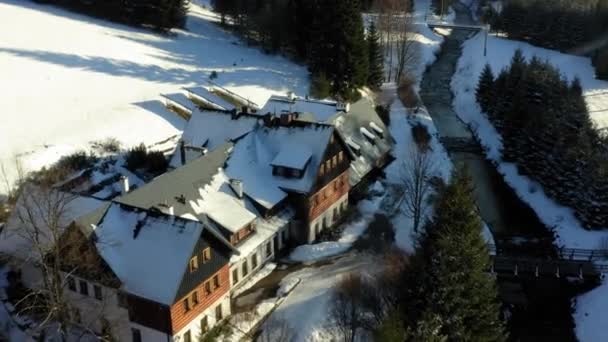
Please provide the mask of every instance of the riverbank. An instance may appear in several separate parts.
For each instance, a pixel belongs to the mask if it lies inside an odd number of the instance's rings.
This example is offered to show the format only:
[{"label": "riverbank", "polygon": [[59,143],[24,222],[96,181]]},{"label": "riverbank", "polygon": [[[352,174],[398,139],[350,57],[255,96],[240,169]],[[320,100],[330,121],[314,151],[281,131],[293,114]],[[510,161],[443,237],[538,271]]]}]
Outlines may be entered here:
[{"label": "riverbank", "polygon": [[[532,210],[511,185],[493,159],[487,160],[485,155],[455,151],[450,151],[450,156],[456,165],[467,165],[476,186],[476,197],[481,216],[488,224],[497,239],[497,244],[524,244],[523,248],[518,249],[519,253],[543,251],[548,258],[555,253],[552,232],[539,218],[538,211]],[[499,276],[498,281],[501,295],[509,322],[510,339],[528,341],[539,340],[554,340],[558,337],[564,340],[575,340],[574,321],[571,314],[571,298],[580,293],[578,287],[563,279],[543,280],[535,279],[525,280],[519,277]],[[456,110],[469,110],[467,106],[453,108],[457,100],[454,96],[464,93],[473,97],[475,87],[454,89],[456,82],[453,78],[464,70],[457,64],[462,54],[462,45],[470,38],[471,32],[456,30],[445,36],[445,40],[436,62],[426,71],[421,88],[421,96],[438,128],[439,135],[443,138],[455,138],[475,142],[477,138],[458,114]],[[466,7],[457,3],[454,7],[457,15],[456,22],[464,24],[472,22]],[[482,54],[483,49],[477,49],[477,53]]]}]

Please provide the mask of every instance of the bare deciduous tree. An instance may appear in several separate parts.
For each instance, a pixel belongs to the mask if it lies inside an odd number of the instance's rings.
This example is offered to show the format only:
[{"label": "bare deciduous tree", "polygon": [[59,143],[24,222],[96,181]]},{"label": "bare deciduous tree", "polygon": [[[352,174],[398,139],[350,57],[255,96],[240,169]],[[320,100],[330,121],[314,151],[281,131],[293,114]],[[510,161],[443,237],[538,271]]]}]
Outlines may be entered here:
[{"label": "bare deciduous tree", "polygon": [[295,335],[293,330],[288,323],[284,318],[272,316],[264,325],[261,333],[256,340],[258,342],[290,342],[295,339]]},{"label": "bare deciduous tree", "polygon": [[[32,327],[43,335],[51,334],[61,341],[65,341],[70,337],[79,337],[96,335],[92,328],[97,321],[104,319],[103,314],[106,303],[104,299],[97,302],[98,310],[89,312],[89,321],[82,318],[75,302],[67,297],[66,292],[71,275],[77,273],[96,276],[103,283],[104,273],[98,269],[99,256],[95,253],[87,253],[84,245],[89,244],[94,250],[93,243],[85,238],[73,221],[72,204],[76,196],[70,193],[60,191],[47,184],[35,184],[24,182],[21,189],[19,198],[13,212],[14,222],[7,228],[2,237],[18,244],[20,248],[27,248],[27,256],[20,258],[23,264],[18,266],[33,266],[39,273],[40,285],[33,288],[15,304],[19,314],[33,317],[35,321]],[[110,340],[112,336],[107,336],[101,340]]]},{"label": "bare deciduous tree", "polygon": [[411,8],[411,0],[378,0],[375,4],[375,9],[377,13],[377,26],[381,37],[380,41],[383,48],[387,66],[384,68],[387,73],[386,77],[388,81],[398,82],[410,72],[415,69],[418,61],[418,51],[414,39],[416,34],[413,24],[413,16],[408,12]]},{"label": "bare deciduous tree", "polygon": [[390,312],[397,309],[400,292],[403,288],[402,284],[403,280],[402,274],[405,270],[408,264],[407,256],[400,251],[394,250],[386,253],[381,260],[382,270],[373,277],[363,279],[361,286],[361,298],[362,304],[366,313],[363,317],[362,324],[365,329],[369,331],[375,331],[382,323]]},{"label": "bare deciduous tree", "polygon": [[424,150],[414,146],[410,150],[408,156],[403,165],[402,174],[403,195],[397,208],[401,208],[406,216],[414,220],[414,231],[417,232],[424,217],[430,205],[428,197],[432,189],[431,179],[436,175],[436,168],[431,155],[428,150]]},{"label": "bare deciduous tree", "polygon": [[332,316],[335,321],[335,325],[344,342],[354,342],[358,332],[364,325],[365,310],[362,301],[362,293],[363,281],[361,275],[352,273],[345,276],[337,285],[330,309]]}]

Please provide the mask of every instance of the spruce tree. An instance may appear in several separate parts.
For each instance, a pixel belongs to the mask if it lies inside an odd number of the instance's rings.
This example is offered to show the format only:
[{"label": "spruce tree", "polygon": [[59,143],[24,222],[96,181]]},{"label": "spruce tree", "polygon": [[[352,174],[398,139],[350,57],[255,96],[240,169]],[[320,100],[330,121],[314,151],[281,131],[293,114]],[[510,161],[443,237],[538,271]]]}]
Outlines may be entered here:
[{"label": "spruce tree", "polygon": [[477,214],[473,194],[473,184],[465,170],[459,169],[452,176],[452,181],[441,190],[435,208],[435,213],[425,232],[421,237],[418,250],[412,260],[412,270],[406,275],[409,286],[405,295],[408,327],[418,327],[420,322],[433,318],[432,323],[441,325],[438,336],[445,335],[451,340],[460,341],[505,341],[505,334],[503,324],[499,316],[500,307],[495,279],[488,273],[490,266],[490,258],[486,244],[482,237],[482,222]]},{"label": "spruce tree", "polygon": [[359,10],[359,0],[337,0],[335,1],[322,1],[312,25],[315,32],[311,46],[310,67],[314,75],[324,71],[332,85],[332,93],[347,100],[354,100],[357,95],[357,88],[364,86],[367,82],[368,76],[368,56],[362,19]]},{"label": "spruce tree", "polygon": [[476,90],[476,97],[477,101],[480,105],[481,109],[486,113],[491,111],[490,107],[492,103],[495,99],[492,95],[494,86],[494,75],[491,66],[488,64],[486,64],[483,70],[479,80],[478,86]]},{"label": "spruce tree", "polygon": [[382,83],[384,78],[383,60],[383,55],[379,41],[379,35],[374,22],[372,22],[369,27],[367,37],[367,42],[369,61],[369,73],[367,83],[370,87],[375,89],[379,88]]}]

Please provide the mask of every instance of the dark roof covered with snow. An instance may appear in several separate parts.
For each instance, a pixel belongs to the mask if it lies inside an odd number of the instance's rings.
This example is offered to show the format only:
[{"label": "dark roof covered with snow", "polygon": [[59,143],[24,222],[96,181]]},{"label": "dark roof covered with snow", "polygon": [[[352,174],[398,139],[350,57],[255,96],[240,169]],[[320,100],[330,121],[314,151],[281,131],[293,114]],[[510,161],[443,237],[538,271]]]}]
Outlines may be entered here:
[{"label": "dark roof covered with snow", "polygon": [[279,116],[282,112],[301,113],[305,113],[309,116],[312,115],[315,120],[306,120],[309,121],[325,122],[338,111],[336,102],[332,101],[309,99],[296,96],[292,98],[274,95],[270,97],[262,109],[258,111],[261,114],[265,114],[270,113]]},{"label": "dark roof covered with snow", "polygon": [[179,106],[186,110],[190,112],[194,111],[197,108],[194,104],[185,94],[181,93],[174,93],[170,94],[161,94],[161,97],[175,105]]},{"label": "dark roof covered with snow", "polygon": [[184,88],[190,95],[195,97],[200,101],[207,103],[211,107],[220,110],[230,111],[236,109],[236,106],[211,92],[207,88],[200,86],[196,87]]},{"label": "dark roof covered with snow", "polygon": [[351,185],[355,185],[374,168],[378,160],[386,156],[392,149],[394,141],[388,129],[374,109],[373,103],[367,99],[363,98],[352,104],[348,113],[341,112],[334,116],[331,120],[338,133],[345,142],[352,160],[349,176]]},{"label": "dark roof covered with snow", "polygon": [[181,216],[185,214],[192,214],[192,209],[188,201],[199,198],[199,189],[211,183],[214,177],[225,164],[233,144],[229,143],[225,143],[201,157],[190,162],[183,166],[159,176],[152,181],[114,200],[117,202],[144,209],[155,208],[162,210],[169,207],[173,207],[175,216]]},{"label": "dark roof covered with snow", "polygon": [[[244,193],[259,204],[266,208],[271,208],[287,197],[287,192],[308,193],[312,188],[318,172],[319,166],[334,130],[333,126],[313,123],[297,127],[271,127],[259,126],[237,142],[233,151],[227,163],[226,173],[230,178],[242,180]],[[291,165],[301,165],[303,161],[307,160],[306,166],[301,177],[290,177],[273,175],[272,164],[278,160]],[[281,156],[289,151],[293,154],[290,160],[285,159]]]},{"label": "dark roof covered with snow", "polygon": [[144,298],[163,304],[170,305],[175,302],[179,288],[193,250],[203,231],[207,230],[229,249],[234,250],[232,246],[219,233],[206,223],[165,215],[161,213],[125,206],[118,203],[112,203],[101,220],[95,228],[96,240],[96,247],[99,253],[121,282],[124,290]]},{"label": "dark roof covered with snow", "polygon": [[[237,117],[233,117],[230,113],[211,111],[203,111],[195,110],[192,115],[182,135],[182,140],[187,147],[185,155],[186,163],[201,156],[201,151],[189,149],[188,146],[213,150],[229,141],[239,138],[252,130],[261,119],[257,117],[248,115],[241,115]],[[169,164],[173,167],[178,167],[182,165],[180,151],[178,147]]]}]

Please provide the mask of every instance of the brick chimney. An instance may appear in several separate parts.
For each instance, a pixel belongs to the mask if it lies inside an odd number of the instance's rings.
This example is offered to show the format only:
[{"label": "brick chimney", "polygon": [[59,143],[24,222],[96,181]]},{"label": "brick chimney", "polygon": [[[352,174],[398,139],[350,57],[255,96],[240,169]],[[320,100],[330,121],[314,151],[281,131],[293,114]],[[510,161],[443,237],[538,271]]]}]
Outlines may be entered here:
[{"label": "brick chimney", "polygon": [[180,156],[181,165],[185,165],[186,164],[186,160],[185,143],[183,139],[180,142],[179,146],[179,150]]}]

